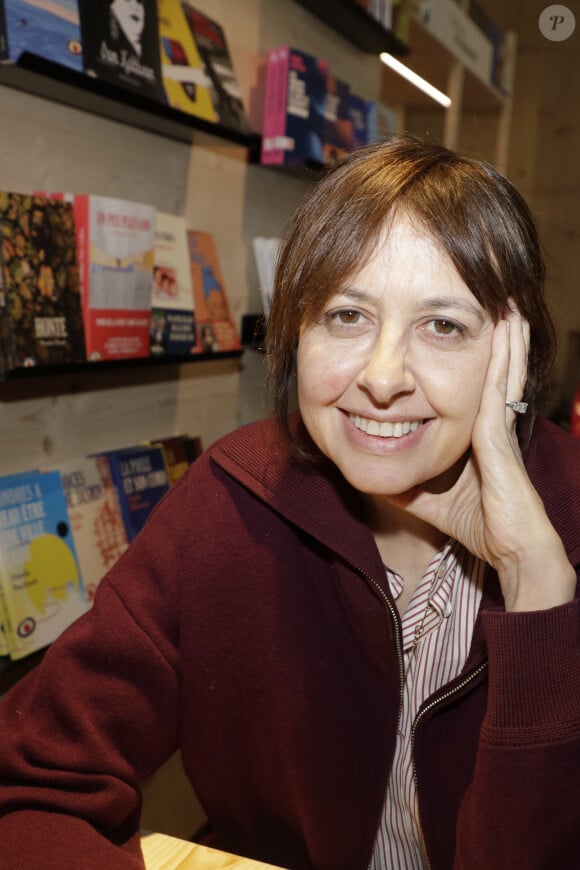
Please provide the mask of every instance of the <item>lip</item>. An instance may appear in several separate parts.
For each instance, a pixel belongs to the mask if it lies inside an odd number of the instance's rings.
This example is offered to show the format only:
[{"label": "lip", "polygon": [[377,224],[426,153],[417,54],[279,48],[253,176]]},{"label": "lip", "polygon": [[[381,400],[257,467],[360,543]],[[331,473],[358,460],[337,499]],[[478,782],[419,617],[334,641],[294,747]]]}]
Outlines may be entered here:
[{"label": "lip", "polygon": [[397,438],[403,437],[411,431],[415,431],[418,427],[424,423],[424,418],[408,418],[402,417],[391,420],[378,420],[374,417],[369,417],[365,415],[349,414],[349,418],[355,427],[368,435],[374,435],[383,438],[388,438],[392,437]]},{"label": "lip", "polygon": [[[404,415],[388,420],[383,419],[379,420],[375,417],[349,412],[343,412],[343,416],[346,434],[353,445],[368,452],[383,454],[394,453],[406,450],[413,447],[419,443],[427,432],[434,418],[420,418],[416,416]],[[369,434],[355,425],[353,417],[360,417],[380,424],[388,424],[392,426],[397,423],[419,424],[415,427],[410,429],[407,433],[399,435],[391,435]]]}]

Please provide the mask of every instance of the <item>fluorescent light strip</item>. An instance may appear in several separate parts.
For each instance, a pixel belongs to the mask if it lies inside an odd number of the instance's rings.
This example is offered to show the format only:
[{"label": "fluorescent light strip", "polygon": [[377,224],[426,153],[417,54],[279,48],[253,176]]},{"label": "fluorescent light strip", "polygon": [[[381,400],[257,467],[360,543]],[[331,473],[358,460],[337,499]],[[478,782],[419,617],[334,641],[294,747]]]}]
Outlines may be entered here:
[{"label": "fluorescent light strip", "polygon": [[385,52],[380,54],[380,60],[385,64],[436,101],[446,108],[451,105],[451,99],[391,55]]}]

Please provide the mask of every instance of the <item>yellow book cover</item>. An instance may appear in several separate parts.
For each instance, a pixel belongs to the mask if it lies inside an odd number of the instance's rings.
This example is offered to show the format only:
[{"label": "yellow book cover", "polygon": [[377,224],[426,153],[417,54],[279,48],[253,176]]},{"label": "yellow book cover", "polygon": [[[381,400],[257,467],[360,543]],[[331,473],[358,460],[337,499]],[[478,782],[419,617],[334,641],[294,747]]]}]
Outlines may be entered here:
[{"label": "yellow book cover", "polygon": [[50,644],[69,625],[86,611],[88,605],[84,591],[64,493],[59,472],[53,471],[31,471],[0,478],[0,554],[4,603],[6,609],[8,641],[11,659],[18,659]]},{"label": "yellow book cover", "polygon": [[194,115],[214,123],[218,120],[212,101],[206,72],[183,10],[180,0],[158,0],[158,13],[163,85],[169,105],[183,112]]}]

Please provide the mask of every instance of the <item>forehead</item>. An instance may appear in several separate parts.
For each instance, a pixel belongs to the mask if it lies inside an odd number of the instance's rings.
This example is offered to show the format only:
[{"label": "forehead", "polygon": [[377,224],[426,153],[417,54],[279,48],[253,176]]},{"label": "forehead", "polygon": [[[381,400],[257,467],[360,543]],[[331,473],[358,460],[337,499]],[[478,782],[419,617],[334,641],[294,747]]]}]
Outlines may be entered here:
[{"label": "forehead", "polygon": [[351,273],[337,292],[352,288],[376,292],[400,293],[408,297],[432,295],[434,291],[465,298],[477,304],[475,298],[459,274],[451,258],[440,243],[419,223],[406,215],[396,216],[380,233],[367,255]]}]

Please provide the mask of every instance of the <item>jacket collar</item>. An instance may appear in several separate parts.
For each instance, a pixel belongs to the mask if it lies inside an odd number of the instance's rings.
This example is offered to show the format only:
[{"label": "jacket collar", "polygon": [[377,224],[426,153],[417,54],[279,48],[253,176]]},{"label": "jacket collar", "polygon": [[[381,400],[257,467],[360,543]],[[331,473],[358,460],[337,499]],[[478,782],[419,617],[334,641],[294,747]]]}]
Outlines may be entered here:
[{"label": "jacket collar", "polygon": [[[361,495],[351,487],[332,463],[324,458],[303,459],[298,457],[285,436],[274,421],[269,419],[241,428],[215,445],[211,452],[212,458],[226,471],[288,521],[314,538],[360,570],[381,582],[384,575],[384,567],[365,520],[365,506]],[[301,443],[315,451],[299,415],[292,415],[291,426],[293,433],[299,437]]]},{"label": "jacket collar", "polygon": [[[211,456],[223,469],[263,500],[287,520],[313,537],[357,568],[383,585],[384,568],[371,534],[365,522],[364,499],[344,479],[333,463],[323,458],[308,460],[298,458],[288,440],[273,420],[269,419],[243,427],[220,441],[211,449]],[[580,442],[552,423],[539,419],[535,423],[525,461],[531,480],[543,501],[549,517],[560,535],[570,559],[575,566],[580,565]],[[484,607],[499,607],[503,604],[496,573],[491,571],[484,600]],[[299,415],[294,414],[290,422],[292,433],[315,451]]]}]

